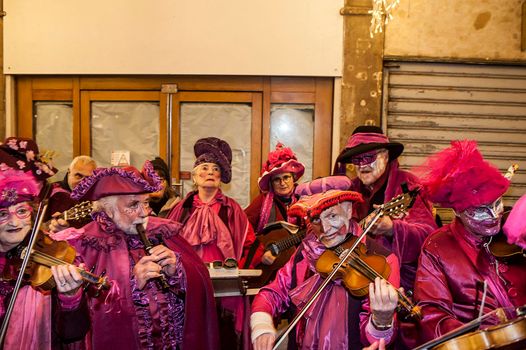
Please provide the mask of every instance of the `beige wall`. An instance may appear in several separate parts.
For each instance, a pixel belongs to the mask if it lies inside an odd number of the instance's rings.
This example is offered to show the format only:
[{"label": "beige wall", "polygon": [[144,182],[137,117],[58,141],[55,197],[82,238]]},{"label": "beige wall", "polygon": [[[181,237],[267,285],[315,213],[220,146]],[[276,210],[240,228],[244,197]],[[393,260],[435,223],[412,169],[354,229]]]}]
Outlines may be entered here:
[{"label": "beige wall", "polygon": [[341,0],[157,0],[92,0],[88,1],[56,0],[4,0],[5,11],[5,74],[172,74],[337,76],[341,75],[343,35],[342,31]]},{"label": "beige wall", "polygon": [[526,52],[521,52],[521,14],[523,0],[401,0],[399,7],[394,13],[394,19],[386,28],[384,56],[401,56],[475,60],[502,61],[526,61]]}]

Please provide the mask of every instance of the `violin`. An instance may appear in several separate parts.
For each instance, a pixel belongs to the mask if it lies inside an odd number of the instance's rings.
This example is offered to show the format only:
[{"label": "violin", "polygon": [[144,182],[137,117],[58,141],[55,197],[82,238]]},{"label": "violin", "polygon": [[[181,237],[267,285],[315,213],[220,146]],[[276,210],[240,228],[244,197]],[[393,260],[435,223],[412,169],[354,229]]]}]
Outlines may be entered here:
[{"label": "violin", "polygon": [[519,258],[521,257],[526,258],[526,253],[524,249],[516,245],[508,243],[505,236],[500,234],[493,238],[491,242],[488,246],[489,250],[493,256],[500,259],[509,260],[515,258]]},{"label": "violin", "polygon": [[[51,271],[51,266],[62,265],[71,265],[76,257],[76,252],[74,248],[65,241],[57,241],[53,240],[40,230],[36,239],[35,244],[29,258],[30,262],[25,270],[24,275],[26,282],[30,283],[33,287],[42,291],[49,291],[56,287],[56,284]],[[6,271],[14,271],[18,272],[21,268],[21,264],[25,256],[28,254],[27,247],[22,244],[7,253],[8,263],[14,268],[6,268]],[[110,288],[110,284],[107,277],[102,275],[98,276],[79,267],[76,267],[84,281],[96,286],[97,291]],[[5,279],[13,279],[17,276],[4,276]]]},{"label": "violin", "polygon": [[[363,297],[367,295],[369,291],[369,284],[379,277],[385,280],[389,277],[391,270],[389,265],[385,257],[381,255],[373,253],[368,253],[365,243],[358,243],[356,249],[352,252],[350,257],[341,267],[335,275],[333,279],[341,279],[344,285],[351,294],[356,297]],[[341,261],[338,252],[342,252],[351,247],[355,244],[358,237],[352,236],[334,250],[327,249],[318,259],[315,266],[318,272],[325,277],[331,273],[334,267]],[[407,296],[399,290],[395,288],[398,295],[399,303],[399,307],[409,314],[409,316],[417,319],[421,319],[421,312],[420,308],[412,303]]]},{"label": "violin", "polygon": [[435,350],[450,350],[473,349],[506,349],[510,350],[515,349],[522,349],[526,348],[526,316],[521,316],[516,319],[493,326],[483,330],[479,330],[447,341],[433,348]]}]

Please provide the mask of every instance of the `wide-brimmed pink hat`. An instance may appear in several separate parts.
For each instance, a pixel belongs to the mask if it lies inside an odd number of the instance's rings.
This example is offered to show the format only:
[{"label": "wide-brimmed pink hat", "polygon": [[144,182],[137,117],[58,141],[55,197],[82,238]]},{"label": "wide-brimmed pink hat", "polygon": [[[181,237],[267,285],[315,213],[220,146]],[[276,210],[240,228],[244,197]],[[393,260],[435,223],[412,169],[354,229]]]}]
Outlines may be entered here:
[{"label": "wide-brimmed pink hat", "polygon": [[342,202],[355,202],[362,203],[363,199],[360,193],[352,191],[330,190],[329,191],[315,194],[311,196],[304,196],[297,202],[290,207],[287,213],[289,217],[295,217],[309,221],[310,219],[318,217],[325,210]]},{"label": "wide-brimmed pink hat", "polygon": [[160,191],[162,187],[160,178],[155,171],[150,161],[145,161],[142,174],[137,168],[131,166],[122,168],[112,167],[114,168],[99,168],[95,169],[92,175],[83,179],[74,189],[71,194],[71,198],[79,200],[97,200],[104,197],[115,195],[124,195],[150,193]]},{"label": "wide-brimmed pink hat", "polygon": [[476,141],[469,140],[452,141],[451,146],[427,158],[422,165],[412,170],[420,179],[427,192],[432,202],[439,204],[443,207],[452,208],[458,213],[468,208],[481,206],[493,202],[504,194],[510,185],[510,181],[504,177],[496,167],[484,160],[477,147]]},{"label": "wide-brimmed pink hat", "polygon": [[333,174],[344,174],[344,165],[351,162],[352,157],[374,150],[384,148],[388,150],[390,161],[398,158],[403,151],[404,147],[403,144],[396,142],[390,142],[387,136],[383,132],[381,128],[376,126],[358,126],[349,138],[346,145],[337,158],[334,169]]},{"label": "wide-brimmed pink hat", "polygon": [[5,208],[21,202],[32,201],[38,196],[39,190],[37,183],[32,175],[22,172],[24,171],[7,170],[0,172],[0,208]]},{"label": "wide-brimmed pink hat", "polygon": [[269,153],[268,159],[263,166],[262,173],[258,180],[258,185],[261,191],[266,192],[270,191],[271,188],[270,183],[272,176],[284,173],[292,173],[295,183],[304,174],[305,168],[303,164],[297,160],[297,157],[291,149],[278,142],[275,150]]}]

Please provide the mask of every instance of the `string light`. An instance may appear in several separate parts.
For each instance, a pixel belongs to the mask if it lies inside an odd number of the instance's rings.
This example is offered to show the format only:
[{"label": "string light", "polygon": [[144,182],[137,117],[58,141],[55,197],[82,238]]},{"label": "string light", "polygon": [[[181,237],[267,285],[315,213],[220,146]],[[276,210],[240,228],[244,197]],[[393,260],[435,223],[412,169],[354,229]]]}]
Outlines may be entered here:
[{"label": "string light", "polygon": [[383,27],[390,21],[393,19],[392,13],[399,4],[400,0],[391,0],[393,1],[385,0],[373,0],[373,8],[369,12],[372,16],[371,20],[370,33],[371,38],[373,38],[375,34],[383,32]]}]

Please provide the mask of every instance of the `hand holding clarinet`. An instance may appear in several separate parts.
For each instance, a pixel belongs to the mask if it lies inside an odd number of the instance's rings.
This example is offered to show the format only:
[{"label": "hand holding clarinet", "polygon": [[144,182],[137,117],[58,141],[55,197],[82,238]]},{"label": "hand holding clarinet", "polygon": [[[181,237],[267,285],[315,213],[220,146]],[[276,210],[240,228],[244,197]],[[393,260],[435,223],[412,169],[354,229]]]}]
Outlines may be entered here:
[{"label": "hand holding clarinet", "polygon": [[142,224],[138,224],[136,227],[138,233],[145,247],[145,249],[148,255],[141,258],[134,267],[133,272],[137,281],[137,286],[139,289],[143,289],[147,282],[153,278],[157,279],[159,284],[160,288],[164,290],[170,287],[166,280],[166,276],[173,276],[176,272],[176,258],[175,253],[164,245],[159,245],[153,246],[147,236],[144,228]]}]

